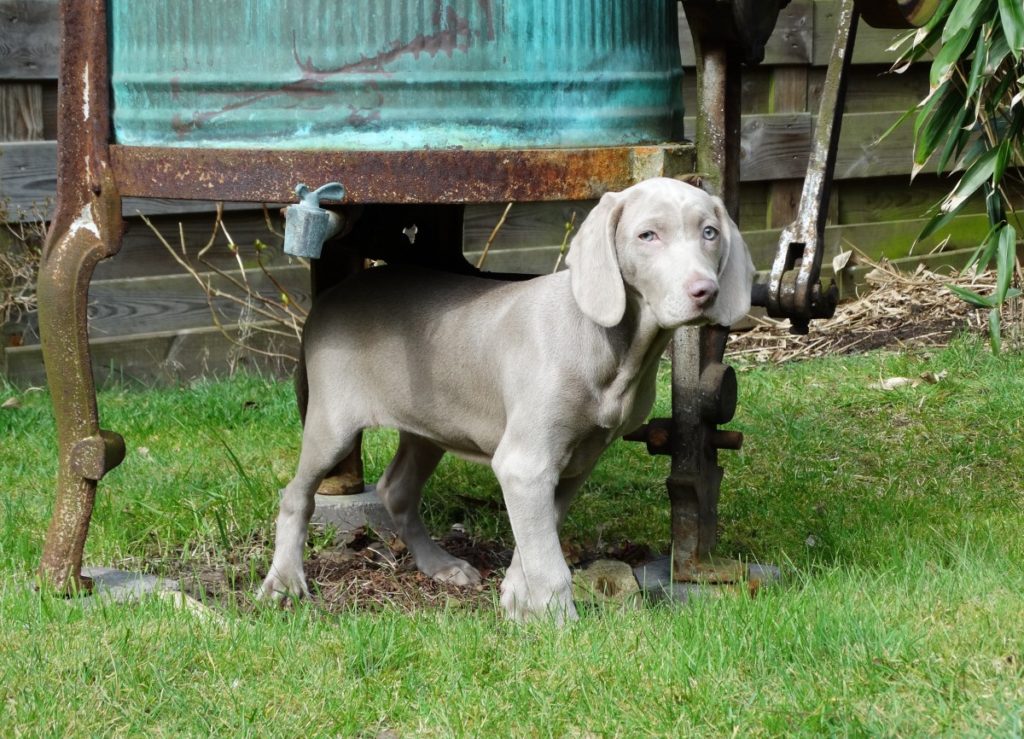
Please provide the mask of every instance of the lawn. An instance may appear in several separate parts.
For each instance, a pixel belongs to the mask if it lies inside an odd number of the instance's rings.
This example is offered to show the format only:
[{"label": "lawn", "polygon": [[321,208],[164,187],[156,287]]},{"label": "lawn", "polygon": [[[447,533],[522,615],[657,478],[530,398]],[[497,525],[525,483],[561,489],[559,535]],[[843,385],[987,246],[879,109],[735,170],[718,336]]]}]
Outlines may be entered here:
[{"label": "lawn", "polygon": [[[532,736],[743,735],[1021,735],[1024,730],[1024,457],[1019,453],[1024,402],[1024,355],[991,356],[980,342],[961,338],[950,347],[740,368],[740,406],[733,425],[747,436],[744,451],[722,453],[726,473],[721,504],[720,553],[780,564],[787,579],[755,596],[728,594],[679,607],[584,609],[580,622],[561,630],[546,624],[519,626],[502,621],[494,598],[450,599],[414,608],[353,603],[339,612],[316,600],[283,610],[254,607],[245,595],[192,612],[158,597],[126,606],[55,598],[30,589],[53,496],[54,442],[49,396],[0,387],[0,400],[18,399],[0,411],[0,480],[0,733],[7,735],[179,734]],[[125,434],[130,455],[102,484],[85,557],[88,563],[167,573],[217,565],[247,584],[265,570],[278,490],[288,479],[298,451],[299,427],[289,385],[252,375],[172,390],[104,389],[99,399],[104,426]],[[667,458],[649,458],[640,445],[620,443],[610,449],[571,512],[564,539],[583,549],[627,541],[664,550],[668,545]],[[506,547],[511,540],[492,475],[486,468],[446,459],[428,490],[426,518],[438,535],[460,522],[471,536]],[[365,444],[368,477],[379,475],[395,443],[392,433],[373,432]],[[885,391],[870,386],[890,376],[918,378],[927,372],[942,379]],[[656,413],[667,412],[667,366]],[[322,550],[331,536],[318,533],[310,544]]]}]

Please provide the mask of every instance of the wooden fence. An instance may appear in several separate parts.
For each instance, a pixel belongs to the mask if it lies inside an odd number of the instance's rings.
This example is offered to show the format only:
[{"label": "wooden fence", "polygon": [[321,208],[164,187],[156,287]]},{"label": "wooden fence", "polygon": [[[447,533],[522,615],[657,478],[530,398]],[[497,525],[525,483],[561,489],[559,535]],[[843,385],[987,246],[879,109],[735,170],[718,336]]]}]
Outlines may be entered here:
[{"label": "wooden fence", "polygon": [[[936,175],[921,174],[910,187],[911,133],[909,124],[880,142],[881,133],[928,91],[927,66],[917,66],[900,75],[888,74],[895,33],[861,26],[856,46],[832,196],[826,248],[826,265],[836,253],[854,247],[870,256],[912,261],[957,260],[988,231],[983,206],[976,202],[943,233],[911,249],[928,209],[949,187]],[[206,243],[213,221],[211,204],[181,201],[125,200],[127,227],[122,253],[98,266],[91,290],[91,328],[98,379],[177,380],[225,368],[231,357],[230,345],[212,325],[206,298],[136,214],[148,213],[157,228],[176,243],[180,233],[191,246]],[[770,265],[781,227],[794,218],[817,115],[816,107],[833,44],[836,3],[832,0],[793,0],[782,14],[762,65],[746,71],[743,83],[741,225],[759,268]],[[57,0],[0,0],[0,200],[15,217],[29,218],[49,210],[55,192],[57,33]],[[546,272],[553,268],[570,217],[582,221],[591,203],[515,204],[492,246],[485,266],[498,271]],[[5,328],[2,372],[18,383],[42,382],[41,354],[31,319]],[[279,251],[280,239],[268,230],[263,214],[242,206],[228,206],[224,224],[237,244],[260,239]],[[505,206],[496,204],[467,208],[465,233],[466,253],[474,262]],[[680,12],[686,110],[695,111],[696,81],[687,25]],[[305,275],[278,252],[274,262],[301,298],[307,289]],[[222,247],[212,258],[220,267],[231,268],[236,258]],[[217,306],[229,322],[238,313],[223,301]],[[687,131],[694,131],[692,116],[687,118]],[[941,242],[942,254],[928,253]]]}]

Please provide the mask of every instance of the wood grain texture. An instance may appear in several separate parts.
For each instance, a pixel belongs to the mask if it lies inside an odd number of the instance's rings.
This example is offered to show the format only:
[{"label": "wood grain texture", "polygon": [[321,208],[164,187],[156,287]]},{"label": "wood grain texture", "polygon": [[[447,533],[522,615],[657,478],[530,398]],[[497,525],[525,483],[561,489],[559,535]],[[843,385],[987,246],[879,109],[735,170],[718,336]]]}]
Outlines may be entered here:
[{"label": "wood grain texture", "polygon": [[[94,280],[90,285],[88,309],[90,339],[97,339],[142,333],[177,331],[212,325],[211,306],[224,326],[236,325],[245,313],[241,305],[224,298],[215,298],[208,302],[205,292],[190,275],[182,273],[169,276],[111,280]],[[310,299],[308,268],[301,266],[274,268],[272,274],[298,304],[309,307]],[[245,273],[255,293],[277,301],[279,294],[277,287],[260,271],[250,270]],[[39,343],[38,328],[33,316],[27,316],[18,327],[24,346]],[[238,294],[223,278],[213,278],[214,286]],[[257,318],[246,318],[244,322],[253,323]]]},{"label": "wood grain texture", "polygon": [[57,77],[59,49],[58,0],[0,0],[0,80],[30,80],[53,79]]},{"label": "wood grain texture", "polygon": [[[891,65],[897,55],[887,49],[906,31],[887,29],[876,29],[862,22],[858,26],[856,43],[854,49],[853,64],[884,64]],[[831,57],[836,33],[838,3],[834,0],[813,0],[813,33],[811,63],[815,66],[827,66]]]},{"label": "wood grain texture", "polygon": [[[226,375],[235,370],[244,369],[282,378],[289,376],[295,366],[290,362],[239,352],[237,345],[216,328],[208,326],[177,331],[169,331],[152,334],[139,334],[90,340],[90,350],[93,361],[93,373],[97,386],[101,388],[109,384],[172,385],[186,384],[201,378]],[[3,350],[7,380],[20,387],[45,385],[46,380],[41,350],[37,344]],[[295,355],[298,350],[298,342],[284,338],[272,338],[257,333],[254,342],[267,350]]]},{"label": "wood grain texture", "polygon": [[36,83],[0,82],[0,142],[40,140],[44,138],[44,114],[42,85]]}]

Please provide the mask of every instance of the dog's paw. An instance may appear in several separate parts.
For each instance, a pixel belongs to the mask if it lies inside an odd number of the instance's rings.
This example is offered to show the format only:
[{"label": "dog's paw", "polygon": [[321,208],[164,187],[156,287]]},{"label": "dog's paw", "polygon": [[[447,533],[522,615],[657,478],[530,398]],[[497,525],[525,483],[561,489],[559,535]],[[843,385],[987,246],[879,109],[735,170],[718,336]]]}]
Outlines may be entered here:
[{"label": "dog's paw", "polygon": [[482,578],[478,570],[464,560],[457,558],[437,546],[435,549],[420,553],[416,560],[417,567],[423,574],[438,581],[462,587],[478,586],[481,582]]},{"label": "dog's paw", "polygon": [[279,603],[287,597],[300,598],[310,598],[310,593],[304,575],[301,568],[296,571],[287,572],[283,569],[273,567],[257,592],[257,600]]},{"label": "dog's paw", "polygon": [[573,602],[570,581],[560,582],[546,587],[542,586],[528,588],[524,576],[519,568],[510,567],[500,587],[500,602],[508,617],[515,622],[550,619],[560,626],[579,619]]},{"label": "dog's paw", "polygon": [[461,587],[475,587],[481,583],[482,577],[478,570],[467,562],[460,560],[456,560],[455,562],[434,572],[432,578],[443,583],[455,585]]}]

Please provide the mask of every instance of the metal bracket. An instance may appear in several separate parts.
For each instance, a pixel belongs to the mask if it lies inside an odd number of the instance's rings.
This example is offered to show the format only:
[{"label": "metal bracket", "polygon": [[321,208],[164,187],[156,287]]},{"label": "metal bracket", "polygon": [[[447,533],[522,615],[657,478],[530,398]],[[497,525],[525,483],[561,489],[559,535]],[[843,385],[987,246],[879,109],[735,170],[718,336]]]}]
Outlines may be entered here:
[{"label": "metal bracket", "polygon": [[852,58],[858,18],[854,0],[841,0],[838,12],[836,39],[826,77],[812,149],[803,188],[797,220],[783,230],[767,284],[756,284],[752,292],[752,304],[766,308],[769,316],[790,319],[792,333],[807,334],[810,320],[832,317],[838,300],[838,292],[834,282],[826,289],[819,282],[824,247],[825,225],[841,127],[849,65]]}]

